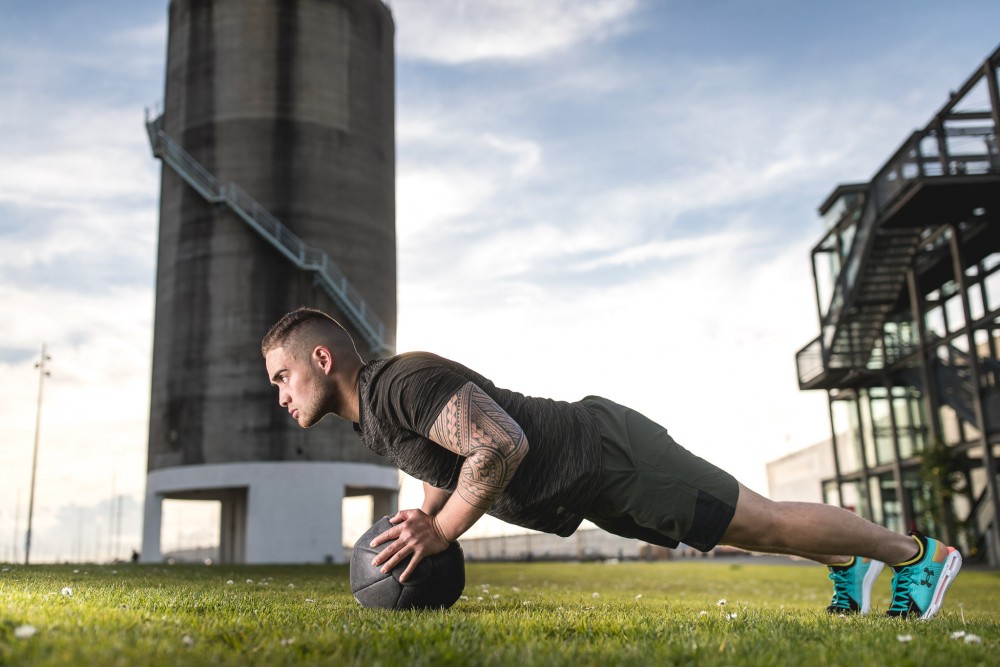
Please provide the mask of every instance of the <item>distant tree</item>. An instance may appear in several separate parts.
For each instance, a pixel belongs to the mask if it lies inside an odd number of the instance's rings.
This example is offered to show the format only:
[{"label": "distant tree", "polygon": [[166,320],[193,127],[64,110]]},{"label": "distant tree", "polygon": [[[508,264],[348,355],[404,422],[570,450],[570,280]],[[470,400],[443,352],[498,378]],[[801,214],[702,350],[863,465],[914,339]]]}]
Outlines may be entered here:
[{"label": "distant tree", "polygon": [[935,439],[922,453],[920,476],[926,491],[926,500],[923,519],[925,524],[931,526],[940,526],[943,532],[942,538],[949,544],[954,544],[957,536],[957,525],[954,509],[954,497],[965,489],[965,478],[962,471],[961,458],[953,448],[940,439]]}]

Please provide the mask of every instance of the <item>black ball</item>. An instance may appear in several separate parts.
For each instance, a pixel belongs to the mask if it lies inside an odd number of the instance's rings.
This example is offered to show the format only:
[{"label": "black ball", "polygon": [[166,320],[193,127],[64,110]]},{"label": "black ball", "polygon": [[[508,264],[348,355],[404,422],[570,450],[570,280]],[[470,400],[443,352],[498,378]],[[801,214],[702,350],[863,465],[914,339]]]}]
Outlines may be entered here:
[{"label": "black ball", "polygon": [[351,589],[356,600],[365,608],[402,609],[448,608],[453,605],[461,595],[465,585],[464,554],[458,542],[453,542],[445,551],[423,558],[405,582],[400,582],[399,578],[410,562],[410,558],[406,558],[389,573],[383,573],[371,563],[373,558],[393,541],[383,543],[374,548],[369,546],[374,538],[392,527],[388,517],[382,517],[355,543],[350,566]]}]

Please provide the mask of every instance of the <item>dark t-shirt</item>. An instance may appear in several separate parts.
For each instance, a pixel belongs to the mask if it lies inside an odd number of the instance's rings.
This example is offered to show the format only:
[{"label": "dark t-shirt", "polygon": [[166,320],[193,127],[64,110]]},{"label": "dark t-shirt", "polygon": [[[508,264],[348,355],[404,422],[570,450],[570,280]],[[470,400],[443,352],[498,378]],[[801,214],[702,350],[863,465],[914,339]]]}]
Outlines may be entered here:
[{"label": "dark t-shirt", "polygon": [[598,490],[602,479],[600,434],[596,421],[582,404],[528,396],[495,386],[489,379],[455,362],[429,353],[415,352],[369,362],[361,372],[359,388],[361,422],[358,427],[365,445],[412,476],[445,490],[455,490],[463,458],[428,439],[429,430],[449,400],[465,384],[472,381],[512,417],[524,431],[528,444],[528,453],[503,493],[487,513],[513,524],[566,536],[578,527]]}]

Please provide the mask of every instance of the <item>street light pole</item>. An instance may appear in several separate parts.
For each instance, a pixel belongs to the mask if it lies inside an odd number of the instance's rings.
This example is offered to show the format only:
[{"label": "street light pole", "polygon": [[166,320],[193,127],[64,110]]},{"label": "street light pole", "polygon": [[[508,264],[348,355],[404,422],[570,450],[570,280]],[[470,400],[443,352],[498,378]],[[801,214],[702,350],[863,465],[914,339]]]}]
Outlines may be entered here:
[{"label": "street light pole", "polygon": [[38,396],[32,465],[31,479],[25,548],[25,565],[29,565],[31,542],[33,513],[38,452],[41,410],[43,393],[44,378],[50,374],[47,368],[47,363],[52,358],[46,354],[46,347],[43,342],[41,353],[41,359],[34,367],[39,369],[39,383]]}]

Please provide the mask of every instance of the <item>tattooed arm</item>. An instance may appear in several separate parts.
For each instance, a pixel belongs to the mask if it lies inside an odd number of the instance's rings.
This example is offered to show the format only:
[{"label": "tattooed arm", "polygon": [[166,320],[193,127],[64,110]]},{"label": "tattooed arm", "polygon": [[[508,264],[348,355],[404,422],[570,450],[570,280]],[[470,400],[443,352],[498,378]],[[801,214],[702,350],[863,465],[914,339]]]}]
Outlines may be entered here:
[{"label": "tattooed arm", "polygon": [[373,562],[387,572],[408,556],[412,556],[411,562],[399,579],[404,580],[423,557],[442,551],[475,523],[492,505],[510,482],[528,450],[528,442],[520,426],[478,386],[470,381],[457,391],[444,408],[430,429],[430,440],[464,457],[456,488],[434,517],[422,510],[403,510],[390,519],[395,526],[373,540],[372,547],[390,540],[396,540],[376,556]]},{"label": "tattooed arm", "polygon": [[429,436],[432,440],[464,457],[455,492],[436,517],[436,523],[442,537],[450,542],[456,539],[476,522],[492,505],[509,483],[528,450],[527,440],[520,426],[478,386],[469,382],[456,393],[442,411],[431,428]]},{"label": "tattooed arm", "polygon": [[426,482],[423,482],[424,496],[424,500],[420,510],[429,515],[433,516],[437,514],[447,501],[450,496],[450,492],[436,487]]}]

